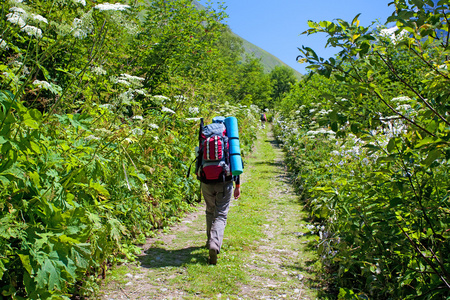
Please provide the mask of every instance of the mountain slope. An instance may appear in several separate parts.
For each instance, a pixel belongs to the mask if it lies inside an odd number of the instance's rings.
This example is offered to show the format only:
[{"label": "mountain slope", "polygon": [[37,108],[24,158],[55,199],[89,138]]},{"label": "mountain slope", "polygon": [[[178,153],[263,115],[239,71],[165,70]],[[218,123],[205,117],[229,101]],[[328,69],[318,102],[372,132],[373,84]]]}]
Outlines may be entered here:
[{"label": "mountain slope", "polygon": [[[253,55],[257,58],[261,59],[261,62],[264,68],[264,71],[267,73],[271,72],[276,66],[285,66],[292,69],[297,79],[301,79],[303,76],[302,74],[285,63],[275,56],[261,48],[248,41],[235,33],[232,33],[237,37],[242,40],[243,45],[245,53],[243,54],[249,54]],[[193,1],[193,4],[199,9],[206,9],[205,7],[196,1]]]},{"label": "mountain slope", "polygon": [[292,68],[288,65],[275,56],[261,48],[246,40],[238,35],[233,33],[242,40],[245,53],[252,54],[257,58],[261,59],[261,62],[264,67],[264,71],[268,73],[273,70],[277,66],[285,66],[292,69],[295,75],[298,79],[301,79],[303,75],[299,72]]}]

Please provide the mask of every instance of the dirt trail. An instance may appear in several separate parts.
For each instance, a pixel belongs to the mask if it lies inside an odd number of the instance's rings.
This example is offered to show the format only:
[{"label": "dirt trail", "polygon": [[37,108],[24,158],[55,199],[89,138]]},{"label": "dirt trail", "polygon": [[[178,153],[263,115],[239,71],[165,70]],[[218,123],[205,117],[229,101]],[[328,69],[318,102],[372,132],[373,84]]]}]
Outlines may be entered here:
[{"label": "dirt trail", "polygon": [[206,239],[204,209],[203,204],[198,207],[179,224],[158,234],[155,238],[148,239],[141,256],[137,262],[116,267],[108,277],[98,297],[102,299],[284,299],[317,299],[317,285],[315,276],[316,256],[311,235],[306,227],[305,214],[294,193],[283,163],[283,154],[274,141],[270,131],[266,129],[260,132],[255,148],[245,167],[245,173],[242,177],[242,198],[233,202],[229,214],[223,247],[216,266],[207,265],[208,251],[204,246]]}]

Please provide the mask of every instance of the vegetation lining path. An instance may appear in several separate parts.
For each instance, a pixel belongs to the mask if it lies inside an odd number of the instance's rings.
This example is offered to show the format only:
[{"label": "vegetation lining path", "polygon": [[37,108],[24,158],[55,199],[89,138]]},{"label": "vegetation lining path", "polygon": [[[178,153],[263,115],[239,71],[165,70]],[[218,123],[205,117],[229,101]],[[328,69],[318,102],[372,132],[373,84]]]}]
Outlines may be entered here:
[{"label": "vegetation lining path", "polygon": [[267,129],[260,132],[253,154],[247,161],[242,187],[242,197],[238,200],[234,200],[229,214],[223,247],[216,266],[209,266],[207,262],[208,252],[205,247],[204,214],[203,206],[198,207],[195,212],[186,217],[180,224],[147,241],[138,263],[125,265],[115,268],[108,277],[100,297],[104,299],[282,299],[315,299],[317,294],[314,268],[316,260],[315,250],[310,247],[310,242],[313,238],[306,227],[305,216],[289,183],[289,179],[282,162],[282,152],[276,145],[271,133]]}]

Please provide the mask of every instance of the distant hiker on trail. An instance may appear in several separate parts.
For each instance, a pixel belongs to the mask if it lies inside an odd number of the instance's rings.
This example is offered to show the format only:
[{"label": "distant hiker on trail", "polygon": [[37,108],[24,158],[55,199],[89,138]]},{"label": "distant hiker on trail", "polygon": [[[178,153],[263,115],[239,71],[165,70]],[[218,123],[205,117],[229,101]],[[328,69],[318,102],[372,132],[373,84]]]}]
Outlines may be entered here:
[{"label": "distant hiker on trail", "polygon": [[[240,178],[238,174],[242,174],[242,160],[240,156],[240,152],[236,118],[232,117],[226,119],[223,117],[215,117],[212,124],[203,127],[203,119],[201,120],[199,136],[199,144],[196,169],[197,178],[201,181],[201,190],[206,203],[206,223],[207,241],[206,246],[209,250],[209,264],[215,265],[222,245],[227,218],[228,213],[232,196],[236,199],[240,197]],[[233,193],[233,182],[235,182],[235,187]]]},{"label": "distant hiker on trail", "polygon": [[262,115],[260,117],[261,123],[261,127],[264,128],[265,128],[265,123],[267,120],[266,114],[264,112],[260,114]]}]

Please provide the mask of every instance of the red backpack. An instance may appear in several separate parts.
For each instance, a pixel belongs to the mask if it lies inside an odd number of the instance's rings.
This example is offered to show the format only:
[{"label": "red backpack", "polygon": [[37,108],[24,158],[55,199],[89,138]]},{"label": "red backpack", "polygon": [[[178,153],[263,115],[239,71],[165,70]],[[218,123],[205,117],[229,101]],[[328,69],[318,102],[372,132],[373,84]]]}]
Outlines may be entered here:
[{"label": "red backpack", "polygon": [[206,183],[222,182],[231,179],[231,174],[228,137],[226,135],[226,126],[221,122],[213,123],[202,127],[199,138],[199,150],[197,158],[196,174],[199,180]]}]

